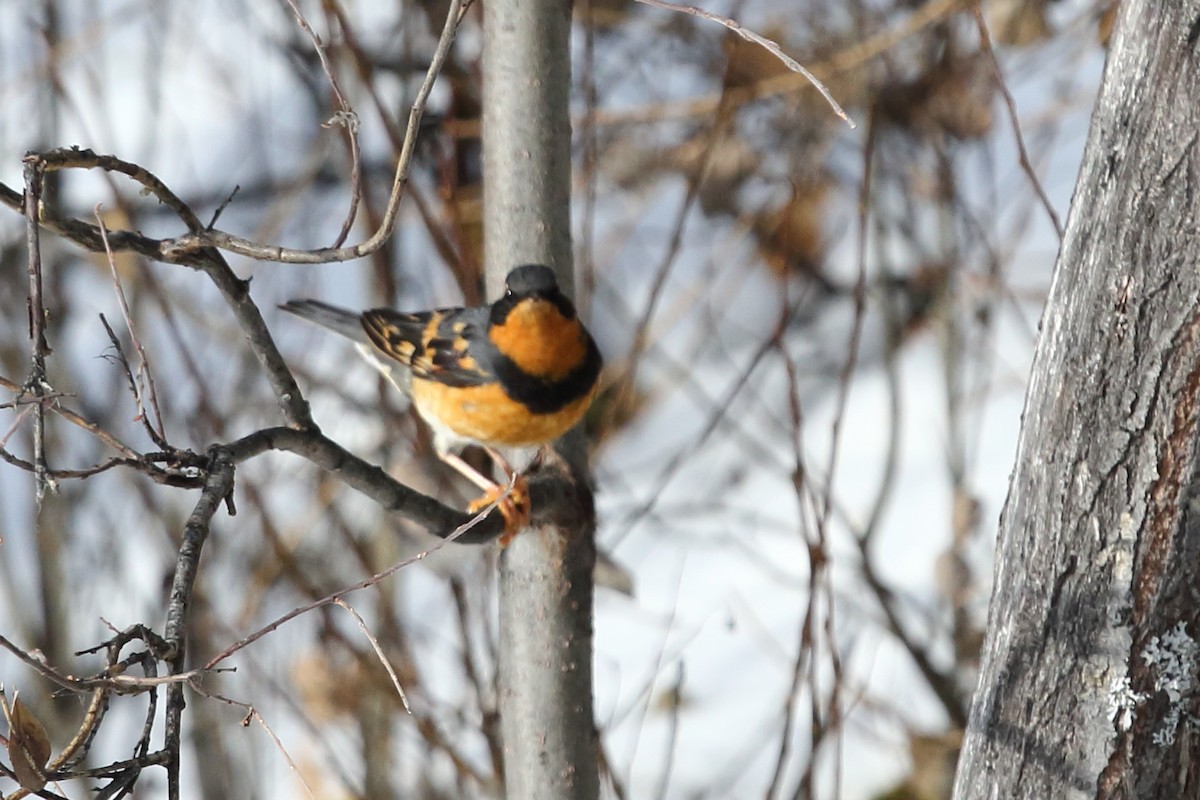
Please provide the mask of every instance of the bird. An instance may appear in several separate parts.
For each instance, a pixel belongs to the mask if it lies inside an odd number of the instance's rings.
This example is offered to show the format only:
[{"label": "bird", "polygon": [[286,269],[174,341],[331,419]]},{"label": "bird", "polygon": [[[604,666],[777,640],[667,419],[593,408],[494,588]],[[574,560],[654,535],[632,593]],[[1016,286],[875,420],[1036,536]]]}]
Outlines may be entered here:
[{"label": "bird", "polygon": [[[382,307],[357,312],[312,299],[290,300],[279,308],[356,341],[361,352],[411,398],[412,405],[432,431],[435,451],[441,459],[485,492],[467,507],[473,513],[495,502],[506,522],[500,544],[505,547],[530,518],[528,484],[501,451],[537,452],[572,428],[585,414],[597,392],[603,361],[598,346],[558,284],[554,270],[542,264],[524,264],[513,269],[506,275],[504,295],[489,305],[404,312]],[[482,446],[508,478],[507,489],[481,474],[454,451],[468,445]]]}]

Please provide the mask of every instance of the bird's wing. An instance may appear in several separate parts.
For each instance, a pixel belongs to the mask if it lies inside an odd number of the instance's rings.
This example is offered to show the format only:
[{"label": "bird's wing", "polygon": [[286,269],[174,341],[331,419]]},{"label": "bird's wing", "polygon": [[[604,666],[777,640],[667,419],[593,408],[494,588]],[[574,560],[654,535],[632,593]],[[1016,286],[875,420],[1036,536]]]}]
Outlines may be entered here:
[{"label": "bird's wing", "polygon": [[480,346],[487,343],[487,309],[472,308],[468,309],[458,308],[409,313],[380,308],[366,311],[361,316],[363,328],[372,344],[386,355],[410,367],[415,377],[452,386],[476,386],[496,381],[496,376],[483,359],[478,358]]}]

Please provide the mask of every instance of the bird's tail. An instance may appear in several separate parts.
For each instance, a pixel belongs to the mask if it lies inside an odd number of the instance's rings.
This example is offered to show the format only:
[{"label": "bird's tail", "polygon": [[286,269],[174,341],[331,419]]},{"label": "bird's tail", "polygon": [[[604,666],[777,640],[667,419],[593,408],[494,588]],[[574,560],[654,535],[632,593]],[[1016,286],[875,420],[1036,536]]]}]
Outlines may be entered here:
[{"label": "bird's tail", "polygon": [[378,357],[378,353],[363,327],[360,314],[343,308],[315,300],[292,300],[280,305],[281,309],[354,340],[361,355],[390,382],[405,395],[411,395],[411,370],[405,366],[390,359],[386,363]]},{"label": "bird's tail", "polygon": [[361,343],[370,343],[362,324],[360,315],[353,311],[312,299],[292,300],[278,306],[279,308],[321,326]]}]

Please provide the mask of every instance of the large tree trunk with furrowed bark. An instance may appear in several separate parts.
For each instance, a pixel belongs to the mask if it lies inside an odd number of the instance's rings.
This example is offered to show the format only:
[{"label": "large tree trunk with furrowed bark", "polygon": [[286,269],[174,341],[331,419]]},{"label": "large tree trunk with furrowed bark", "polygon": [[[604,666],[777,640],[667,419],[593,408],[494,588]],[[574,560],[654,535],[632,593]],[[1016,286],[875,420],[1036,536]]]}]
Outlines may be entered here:
[{"label": "large tree trunk with furrowed bark", "polygon": [[981,676],[954,791],[959,800],[979,798],[1200,798],[1200,729],[1198,722],[1200,636],[1200,312],[1200,1],[1123,0],[1064,240],[1042,324],[1015,469],[999,535],[995,581]]}]

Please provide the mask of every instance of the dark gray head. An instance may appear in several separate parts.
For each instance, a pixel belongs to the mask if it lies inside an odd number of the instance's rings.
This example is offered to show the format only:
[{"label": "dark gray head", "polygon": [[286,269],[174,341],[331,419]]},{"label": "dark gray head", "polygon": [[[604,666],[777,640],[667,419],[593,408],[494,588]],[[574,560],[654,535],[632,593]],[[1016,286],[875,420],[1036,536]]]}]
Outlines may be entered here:
[{"label": "dark gray head", "polygon": [[568,319],[574,319],[576,315],[575,309],[569,299],[560,291],[554,271],[549,267],[542,265],[522,265],[511,270],[506,277],[506,294],[491,306],[490,319],[492,325],[502,324],[513,309],[523,302],[549,302],[554,304],[562,315]]},{"label": "dark gray head", "polygon": [[523,265],[515,268],[509,272],[506,278],[506,293],[517,295],[538,294],[552,294],[558,291],[557,277],[552,269],[544,265]]}]

